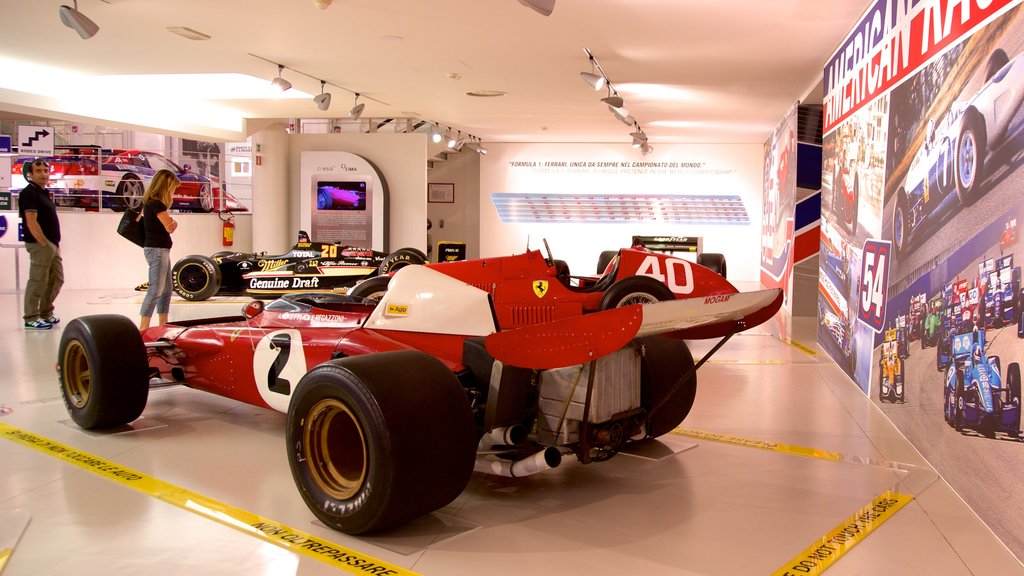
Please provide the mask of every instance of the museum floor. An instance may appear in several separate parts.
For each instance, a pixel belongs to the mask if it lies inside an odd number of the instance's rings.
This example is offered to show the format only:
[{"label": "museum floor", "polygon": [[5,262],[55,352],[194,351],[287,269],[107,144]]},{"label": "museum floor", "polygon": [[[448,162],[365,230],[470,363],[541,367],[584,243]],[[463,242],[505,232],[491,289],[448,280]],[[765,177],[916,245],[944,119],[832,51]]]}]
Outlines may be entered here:
[{"label": "museum floor", "polygon": [[[143,417],[128,429],[104,434],[85,432],[70,422],[60,397],[54,369],[61,330],[27,333],[21,329],[19,294],[0,294],[0,571],[5,576],[158,574],[162,575],[417,574],[432,576],[554,574],[735,575],[812,572],[838,555],[841,542],[858,542],[825,571],[831,576],[862,574],[1003,575],[1024,574],[1024,568],[866,397],[816,348],[813,321],[799,322],[793,344],[757,331],[733,337],[700,371],[697,401],[683,428],[633,453],[585,466],[567,458],[559,468],[518,480],[475,474],[464,493],[446,508],[389,533],[355,539],[318,524],[295,490],[283,448],[283,415],[181,387],[154,389]],[[58,312],[65,323],[78,315],[107,313],[136,314],[140,299],[137,293],[67,290],[59,297]],[[172,320],[237,313],[242,299],[229,299],[210,303],[173,303]],[[890,517],[869,512],[874,502],[907,502]],[[58,458],[59,445],[77,464]],[[695,356],[711,344],[693,343]],[[257,533],[251,525],[273,526]]]}]

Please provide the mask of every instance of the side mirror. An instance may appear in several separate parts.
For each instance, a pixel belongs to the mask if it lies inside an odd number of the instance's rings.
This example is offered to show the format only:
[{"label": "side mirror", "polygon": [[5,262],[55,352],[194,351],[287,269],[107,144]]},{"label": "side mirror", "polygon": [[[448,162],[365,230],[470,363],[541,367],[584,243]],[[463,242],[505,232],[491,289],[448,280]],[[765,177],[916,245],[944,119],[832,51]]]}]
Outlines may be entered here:
[{"label": "side mirror", "polygon": [[264,302],[260,300],[253,300],[243,306],[242,311],[243,316],[248,320],[250,320],[261,314],[264,310]]}]

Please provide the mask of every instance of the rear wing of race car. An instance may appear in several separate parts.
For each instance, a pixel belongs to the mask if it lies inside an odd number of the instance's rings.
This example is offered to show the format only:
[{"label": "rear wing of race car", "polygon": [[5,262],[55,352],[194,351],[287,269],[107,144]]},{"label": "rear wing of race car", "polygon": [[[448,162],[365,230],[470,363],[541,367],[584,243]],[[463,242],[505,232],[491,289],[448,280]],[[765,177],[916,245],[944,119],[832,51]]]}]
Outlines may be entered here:
[{"label": "rear wing of race car", "polygon": [[674,338],[691,339],[723,338],[702,362],[732,335],[767,321],[780,309],[783,299],[781,288],[759,291],[675,300],[643,305],[633,305],[492,334],[486,337],[485,346],[491,355],[505,364],[532,369],[547,369],[582,364],[619,350],[635,338],[659,334]]}]

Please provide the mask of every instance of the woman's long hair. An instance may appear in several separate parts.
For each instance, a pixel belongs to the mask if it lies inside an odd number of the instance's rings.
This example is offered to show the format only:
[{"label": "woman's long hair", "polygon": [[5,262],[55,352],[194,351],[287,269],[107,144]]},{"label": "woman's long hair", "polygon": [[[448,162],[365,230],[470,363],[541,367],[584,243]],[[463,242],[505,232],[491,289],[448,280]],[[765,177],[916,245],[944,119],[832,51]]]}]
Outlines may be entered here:
[{"label": "woman's long hair", "polygon": [[167,209],[171,208],[174,192],[180,184],[180,181],[174,173],[165,169],[160,169],[154,176],[149,187],[145,192],[142,199],[143,205],[154,199],[159,200]]}]

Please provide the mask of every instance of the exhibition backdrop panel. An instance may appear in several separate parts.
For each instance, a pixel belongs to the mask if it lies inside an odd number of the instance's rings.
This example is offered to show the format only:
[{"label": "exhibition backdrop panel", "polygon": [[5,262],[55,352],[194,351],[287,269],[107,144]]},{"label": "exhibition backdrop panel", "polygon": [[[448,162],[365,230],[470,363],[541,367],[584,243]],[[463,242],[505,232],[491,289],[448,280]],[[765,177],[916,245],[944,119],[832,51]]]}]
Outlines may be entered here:
[{"label": "exhibition backdrop panel", "polygon": [[782,288],[785,295],[784,309],[787,316],[792,316],[792,276],[794,261],[795,204],[797,172],[797,115],[798,107],[795,103],[764,144],[763,202],[761,223],[760,264],[760,284],[766,288]]},{"label": "exhibition backdrop panel", "polygon": [[1024,346],[1018,225],[1024,215],[1024,110],[1024,19],[1019,1],[964,2],[880,0],[871,4],[860,22],[826,64],[821,245],[819,260],[819,342],[1020,558],[1024,555],[1024,517],[1006,512],[1021,509],[1024,502],[1018,479],[1024,471],[1024,446],[1020,440],[1020,363]]},{"label": "exhibition backdrop panel", "polygon": [[300,228],[309,232],[313,240],[387,251],[387,188],[385,180],[376,166],[363,157],[347,152],[308,151],[301,153],[300,184]]},{"label": "exhibition backdrop panel", "polygon": [[705,250],[727,255],[729,279],[756,285],[760,273],[754,247],[759,245],[762,192],[762,148],[757,145],[703,145],[661,144],[645,156],[629,145],[589,144],[518,143],[489,145],[488,159],[480,164],[480,254],[521,254],[527,246],[541,249],[546,238],[555,258],[566,261],[575,274],[594,273],[601,252],[629,246],[634,236],[701,236]]}]

